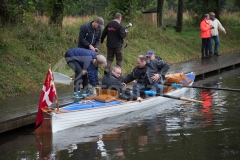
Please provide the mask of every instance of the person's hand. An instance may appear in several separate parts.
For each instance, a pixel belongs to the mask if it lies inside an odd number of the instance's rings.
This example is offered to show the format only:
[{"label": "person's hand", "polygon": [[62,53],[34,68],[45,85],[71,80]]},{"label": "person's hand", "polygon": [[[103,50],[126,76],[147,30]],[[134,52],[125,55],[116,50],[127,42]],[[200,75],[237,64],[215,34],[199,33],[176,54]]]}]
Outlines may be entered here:
[{"label": "person's hand", "polygon": [[125,29],[125,32],[128,33],[128,31],[129,30]]},{"label": "person's hand", "polygon": [[226,34],[226,31],[224,31],[224,34]]},{"label": "person's hand", "polygon": [[98,48],[95,48],[95,52],[99,52]]},{"label": "person's hand", "polygon": [[86,75],[87,74],[87,70],[82,70],[82,75]]},{"label": "person's hand", "polygon": [[126,84],[124,83],[121,84],[125,87],[126,87]]},{"label": "person's hand", "polygon": [[152,82],[155,82],[162,76],[159,74],[155,74],[150,78],[154,81]]},{"label": "person's hand", "polygon": [[138,97],[137,100],[138,102],[142,102],[143,99],[140,97]]},{"label": "person's hand", "polygon": [[90,43],[89,48],[90,50],[95,51],[95,49]]}]

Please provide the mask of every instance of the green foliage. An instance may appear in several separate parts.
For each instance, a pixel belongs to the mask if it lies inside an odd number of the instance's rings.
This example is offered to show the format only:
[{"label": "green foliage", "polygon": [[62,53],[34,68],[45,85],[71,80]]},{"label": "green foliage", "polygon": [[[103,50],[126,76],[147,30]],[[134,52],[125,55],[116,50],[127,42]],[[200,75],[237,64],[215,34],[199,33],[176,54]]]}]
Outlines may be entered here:
[{"label": "green foliage", "polygon": [[106,15],[108,19],[113,19],[113,16],[118,12],[122,14],[123,18],[127,21],[128,21],[136,15],[137,11],[138,1],[140,0],[121,0],[123,1],[115,0],[111,0],[107,9],[107,15]]}]

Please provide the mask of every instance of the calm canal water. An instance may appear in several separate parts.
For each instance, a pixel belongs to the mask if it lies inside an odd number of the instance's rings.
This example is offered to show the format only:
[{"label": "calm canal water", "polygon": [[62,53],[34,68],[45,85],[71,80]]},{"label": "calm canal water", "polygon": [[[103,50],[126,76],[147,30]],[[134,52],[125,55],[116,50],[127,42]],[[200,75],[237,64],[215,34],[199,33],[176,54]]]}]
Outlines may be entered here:
[{"label": "calm canal water", "polygon": [[[124,115],[107,119],[87,125],[64,131],[52,136],[50,135],[36,135],[32,134],[34,126],[30,125],[13,131],[0,134],[0,160],[30,160],[34,159],[85,160],[91,159],[104,160],[122,159],[131,160],[155,160],[164,159],[168,160],[173,159],[183,160],[188,159],[201,160],[205,159],[210,160],[224,159],[225,160],[233,160],[240,159],[240,92],[210,90],[190,89],[184,96],[196,99],[202,99],[207,101],[204,105],[173,100],[167,104],[144,110],[134,112]],[[236,88],[240,89],[240,69],[236,69],[196,82],[195,84],[203,84],[207,86]]]}]

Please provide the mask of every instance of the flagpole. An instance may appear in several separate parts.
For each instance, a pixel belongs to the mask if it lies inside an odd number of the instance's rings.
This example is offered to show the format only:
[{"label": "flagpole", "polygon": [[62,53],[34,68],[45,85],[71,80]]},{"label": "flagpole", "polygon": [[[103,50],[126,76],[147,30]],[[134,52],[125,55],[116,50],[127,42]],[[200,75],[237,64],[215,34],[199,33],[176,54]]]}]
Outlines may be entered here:
[{"label": "flagpole", "polygon": [[56,88],[53,74],[52,69],[52,63],[50,61],[50,69],[52,73],[53,81],[54,86],[56,95],[56,105],[58,111],[59,109],[58,97]]}]

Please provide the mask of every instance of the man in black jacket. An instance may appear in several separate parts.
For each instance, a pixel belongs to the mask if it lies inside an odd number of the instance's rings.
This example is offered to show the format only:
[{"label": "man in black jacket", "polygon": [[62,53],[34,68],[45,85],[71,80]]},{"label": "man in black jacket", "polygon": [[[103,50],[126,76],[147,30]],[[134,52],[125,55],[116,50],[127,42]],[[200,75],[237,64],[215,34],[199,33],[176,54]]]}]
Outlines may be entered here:
[{"label": "man in black jacket", "polygon": [[102,80],[102,88],[114,90],[117,90],[119,94],[119,98],[126,100],[133,100],[142,101],[141,97],[139,95],[138,97],[135,95],[129,90],[125,87],[125,84],[120,81],[121,72],[121,68],[118,66],[114,66],[108,74],[105,74]]},{"label": "man in black jacket", "polygon": [[102,17],[99,17],[94,20],[94,21],[85,24],[80,27],[80,31],[78,41],[78,47],[81,48],[89,49],[93,51],[98,51],[98,48],[100,40],[101,32],[101,28],[103,28],[104,22],[103,18]]},{"label": "man in black jacket", "polygon": [[134,80],[137,80],[137,83],[133,85],[133,92],[136,96],[140,96],[140,91],[150,90],[160,94],[164,91],[165,75],[170,67],[169,64],[165,63],[160,57],[155,56],[153,51],[149,50],[146,54],[146,58],[141,55],[137,58],[137,62],[138,66],[134,68],[134,70],[122,80],[126,84]]},{"label": "man in black jacket", "polygon": [[[102,17],[99,17],[94,20],[94,21],[85,24],[80,27],[80,31],[78,41],[78,48],[82,48],[91,50],[95,52],[98,52],[98,48],[100,40],[101,32],[101,27],[102,29],[104,24],[104,20]],[[88,83],[88,81],[84,80],[83,81],[83,87],[85,91],[86,89],[86,93],[83,93],[88,95],[90,95],[89,96],[93,94],[90,90],[87,89]],[[94,75],[95,73],[95,78],[97,82],[97,84],[99,84],[98,79],[98,68],[97,66]]]},{"label": "man in black jacket", "polygon": [[114,55],[116,55],[116,62],[117,66],[122,67],[122,63],[123,57],[122,53],[123,39],[126,37],[127,31],[120,23],[121,23],[122,17],[120,13],[116,13],[115,15],[115,19],[107,24],[103,31],[101,38],[101,44],[103,43],[106,36],[107,36],[107,66],[105,67],[105,71],[108,72],[109,72],[110,69],[113,61],[114,59]]}]

